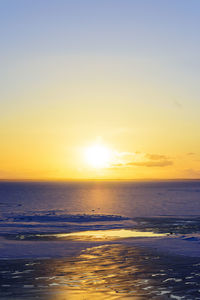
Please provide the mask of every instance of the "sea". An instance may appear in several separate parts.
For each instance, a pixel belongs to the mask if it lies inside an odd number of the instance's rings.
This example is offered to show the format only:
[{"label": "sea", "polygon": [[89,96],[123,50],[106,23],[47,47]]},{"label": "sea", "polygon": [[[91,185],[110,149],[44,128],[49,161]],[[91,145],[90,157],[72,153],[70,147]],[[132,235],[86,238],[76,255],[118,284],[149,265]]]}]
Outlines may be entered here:
[{"label": "sea", "polygon": [[200,180],[134,181],[94,181],[30,182],[0,181],[0,299],[107,299],[200,299]]}]

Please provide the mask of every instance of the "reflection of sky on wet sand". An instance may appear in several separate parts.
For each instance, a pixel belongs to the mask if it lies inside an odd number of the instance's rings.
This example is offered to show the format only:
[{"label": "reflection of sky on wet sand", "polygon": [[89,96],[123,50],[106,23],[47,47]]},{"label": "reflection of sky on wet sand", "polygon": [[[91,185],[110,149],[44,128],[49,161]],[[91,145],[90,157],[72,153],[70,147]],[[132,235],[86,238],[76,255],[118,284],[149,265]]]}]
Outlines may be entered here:
[{"label": "reflection of sky on wet sand", "polygon": [[106,245],[86,249],[79,256],[67,259],[27,260],[0,261],[0,298],[5,299],[29,299],[62,300],[66,299],[70,300],[79,299],[141,299],[168,299],[168,296],[185,297],[179,299],[198,299],[200,286],[199,282],[200,270],[200,259],[178,257],[160,256],[144,249],[121,245]]}]

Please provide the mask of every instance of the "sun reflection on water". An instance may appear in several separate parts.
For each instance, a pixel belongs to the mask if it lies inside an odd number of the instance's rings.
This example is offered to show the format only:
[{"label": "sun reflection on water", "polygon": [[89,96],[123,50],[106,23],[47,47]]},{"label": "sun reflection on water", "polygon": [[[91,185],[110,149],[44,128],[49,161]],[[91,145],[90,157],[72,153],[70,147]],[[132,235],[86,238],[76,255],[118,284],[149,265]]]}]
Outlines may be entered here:
[{"label": "sun reflection on water", "polygon": [[[5,299],[21,299],[70,300],[79,300],[107,299],[111,300],[130,299],[169,299],[168,295],[174,298],[186,299],[184,295],[188,295],[188,299],[198,299],[200,286],[198,275],[200,271],[199,266],[199,259],[195,258],[187,258],[162,256],[149,250],[130,246],[111,244],[89,248],[81,252],[80,255],[63,259],[23,260],[0,261],[0,298]],[[196,289],[188,284],[190,280],[195,283]]]},{"label": "sun reflection on water", "polygon": [[35,236],[39,237],[49,237],[53,238],[54,237],[58,239],[69,239],[86,241],[91,240],[89,241],[95,240],[93,241],[112,240],[123,239],[127,238],[152,237],[162,237],[167,235],[165,234],[157,233],[145,231],[139,231],[127,229],[114,229],[110,230],[102,230],[84,231],[80,232],[62,233],[51,234],[39,235],[39,234]]},{"label": "sun reflection on water", "polygon": [[[57,300],[61,300],[68,299],[72,300],[77,299],[101,299],[120,299],[131,296],[135,299],[141,299],[140,296],[146,295],[146,292],[141,289],[141,285],[144,285],[144,279],[139,277],[145,269],[138,267],[136,261],[140,262],[139,252],[135,249],[128,248],[121,246],[117,247],[109,246],[97,246],[99,247],[90,248],[84,251],[83,252],[76,261],[70,261],[66,264],[64,264],[58,268],[59,274],[64,274],[65,277],[57,279],[59,283],[58,287],[55,286],[55,293],[58,289],[60,293],[55,295]],[[60,289],[60,285],[62,285],[62,293]],[[144,266],[147,272],[148,267]],[[49,300],[53,300],[52,296]]]}]

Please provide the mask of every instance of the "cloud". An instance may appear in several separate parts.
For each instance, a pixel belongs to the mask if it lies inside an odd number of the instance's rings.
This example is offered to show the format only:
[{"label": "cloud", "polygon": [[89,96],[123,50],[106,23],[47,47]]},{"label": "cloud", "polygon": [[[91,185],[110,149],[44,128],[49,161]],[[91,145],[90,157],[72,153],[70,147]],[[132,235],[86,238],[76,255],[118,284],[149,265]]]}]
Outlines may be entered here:
[{"label": "cloud", "polygon": [[178,108],[182,108],[182,103],[178,102],[180,101],[174,100],[173,102],[176,107]]},{"label": "cloud", "polygon": [[191,168],[189,169],[185,169],[184,172],[189,178],[200,178],[200,170],[196,170]]},{"label": "cloud", "polygon": [[122,152],[117,154],[117,158],[113,164],[109,167],[113,168],[117,168],[132,167],[165,167],[173,165],[173,161],[168,156],[164,155],[156,154],[152,154],[137,152],[132,153],[128,152]]},{"label": "cloud", "polygon": [[151,160],[167,160],[169,157],[165,155],[155,154],[146,154],[146,157]]},{"label": "cloud", "polygon": [[173,161],[169,160],[160,160],[155,161],[151,161],[137,162],[131,162],[126,165],[134,166],[138,166],[153,167],[164,167],[168,166],[173,165]]}]

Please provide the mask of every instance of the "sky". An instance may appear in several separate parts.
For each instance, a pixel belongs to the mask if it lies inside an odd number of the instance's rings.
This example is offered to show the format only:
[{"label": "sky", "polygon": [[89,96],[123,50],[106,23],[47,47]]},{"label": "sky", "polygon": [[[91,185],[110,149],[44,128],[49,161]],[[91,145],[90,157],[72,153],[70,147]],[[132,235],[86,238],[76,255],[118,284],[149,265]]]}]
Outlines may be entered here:
[{"label": "sky", "polygon": [[[89,179],[93,178],[114,179],[157,179],[200,178],[200,82],[200,1],[196,0],[96,0],[0,0],[0,159],[0,179]],[[109,158],[99,168],[85,157],[85,151],[93,149],[97,146],[109,152]],[[92,157],[97,160],[103,154],[97,151]]]}]

